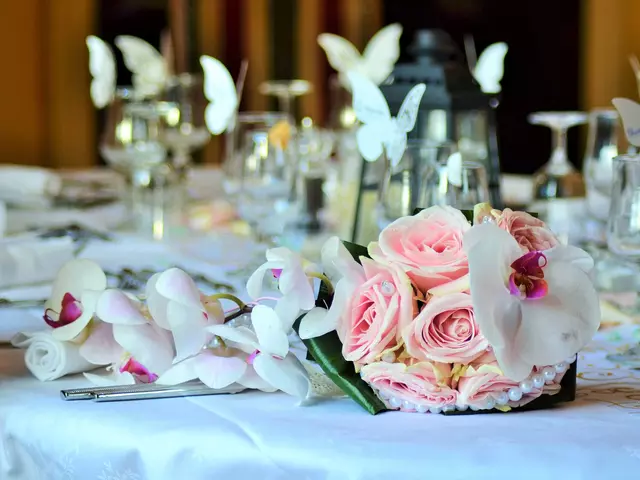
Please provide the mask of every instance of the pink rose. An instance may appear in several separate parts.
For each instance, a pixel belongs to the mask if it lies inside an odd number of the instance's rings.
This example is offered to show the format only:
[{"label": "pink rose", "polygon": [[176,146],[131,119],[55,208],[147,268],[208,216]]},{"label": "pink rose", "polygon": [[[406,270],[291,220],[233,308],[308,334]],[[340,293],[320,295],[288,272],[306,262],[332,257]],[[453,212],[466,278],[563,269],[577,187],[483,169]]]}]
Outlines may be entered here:
[{"label": "pink rose", "polygon": [[[520,400],[516,401],[509,400],[508,390],[520,384],[504,376],[499,368],[493,352],[487,352],[480,358],[476,360],[476,365],[461,368],[463,372],[457,381],[458,401],[457,406],[467,406],[479,409],[484,409],[491,405],[500,404],[511,407],[515,407],[525,405],[542,394],[542,389],[533,389],[530,393],[524,394]],[[454,374],[454,385],[456,383]],[[482,364],[479,362],[488,362]]]},{"label": "pink rose", "polygon": [[407,353],[418,360],[439,362],[468,364],[483,354],[489,345],[487,341],[481,333],[475,319],[472,305],[471,296],[465,293],[454,293],[440,297],[432,297],[413,321],[402,330],[402,335]]},{"label": "pink rose", "polygon": [[546,226],[544,222],[525,212],[516,211],[506,208],[501,212],[493,209],[492,213],[499,227],[509,232],[523,249],[527,251],[543,251],[557,246],[559,242],[555,236]]},{"label": "pink rose", "polygon": [[337,330],[343,345],[343,355],[346,360],[355,362],[357,366],[374,362],[381,358],[386,351],[396,349],[398,345],[397,340],[399,333],[398,325],[407,323],[417,314],[417,303],[414,297],[413,287],[409,279],[402,270],[392,265],[385,265],[363,257],[362,262],[364,282],[355,288],[338,322]]},{"label": "pink rose", "polygon": [[411,411],[416,410],[424,412],[430,408],[442,408],[446,406],[455,406],[458,393],[448,385],[450,366],[443,364],[436,365],[426,362],[419,363],[409,366],[402,363],[391,363],[379,362],[362,367],[362,377],[372,388],[376,390],[381,398],[387,399],[392,408],[399,407],[403,410]]},{"label": "pink rose", "polygon": [[378,261],[386,260],[401,266],[419,289],[425,292],[434,287],[462,277],[468,273],[467,258],[462,247],[462,236],[471,227],[461,211],[449,206],[433,206],[422,211],[414,216],[403,217],[393,222],[381,232],[378,242],[370,243],[369,254]]}]

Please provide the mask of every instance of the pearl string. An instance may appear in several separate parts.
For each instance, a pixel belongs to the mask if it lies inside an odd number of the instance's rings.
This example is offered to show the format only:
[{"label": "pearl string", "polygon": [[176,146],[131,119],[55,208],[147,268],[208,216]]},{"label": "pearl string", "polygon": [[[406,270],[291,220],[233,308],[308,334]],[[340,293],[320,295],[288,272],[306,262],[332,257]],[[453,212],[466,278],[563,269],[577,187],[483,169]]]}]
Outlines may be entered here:
[{"label": "pearl string", "polygon": [[555,365],[544,367],[541,372],[533,373],[524,380],[520,382],[517,387],[512,387],[508,390],[487,397],[486,402],[484,407],[471,406],[467,405],[449,405],[441,407],[432,407],[407,401],[396,397],[390,396],[384,392],[380,391],[376,391],[377,395],[393,409],[401,409],[405,411],[421,413],[433,413],[435,414],[457,410],[462,411],[469,409],[473,411],[488,410],[494,409],[498,406],[506,406],[511,402],[517,402],[521,400],[524,394],[528,394],[535,389],[541,389],[547,384],[559,383],[571,364],[577,359],[575,355]]}]

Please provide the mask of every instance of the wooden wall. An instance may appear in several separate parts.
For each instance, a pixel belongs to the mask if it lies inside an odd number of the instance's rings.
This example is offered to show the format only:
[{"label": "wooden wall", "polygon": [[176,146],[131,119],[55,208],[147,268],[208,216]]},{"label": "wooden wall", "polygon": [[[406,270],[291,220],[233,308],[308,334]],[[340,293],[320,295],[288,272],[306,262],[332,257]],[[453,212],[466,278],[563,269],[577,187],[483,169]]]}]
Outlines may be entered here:
[{"label": "wooden wall", "polygon": [[20,0],[0,2],[0,55],[3,65],[0,81],[1,108],[0,123],[0,162],[75,168],[92,166],[96,163],[95,117],[88,93],[89,83],[88,56],[84,38],[94,30],[94,0]]}]

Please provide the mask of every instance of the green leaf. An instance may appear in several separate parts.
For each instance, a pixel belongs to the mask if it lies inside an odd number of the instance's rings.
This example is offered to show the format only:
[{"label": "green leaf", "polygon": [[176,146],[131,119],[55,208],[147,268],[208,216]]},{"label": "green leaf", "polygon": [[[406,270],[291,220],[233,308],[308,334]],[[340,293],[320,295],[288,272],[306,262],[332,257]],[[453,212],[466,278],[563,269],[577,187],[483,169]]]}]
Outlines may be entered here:
[{"label": "green leaf", "polygon": [[367,247],[362,246],[357,244],[345,241],[342,241],[343,244],[352,256],[356,262],[360,263],[360,257],[370,258]]}]

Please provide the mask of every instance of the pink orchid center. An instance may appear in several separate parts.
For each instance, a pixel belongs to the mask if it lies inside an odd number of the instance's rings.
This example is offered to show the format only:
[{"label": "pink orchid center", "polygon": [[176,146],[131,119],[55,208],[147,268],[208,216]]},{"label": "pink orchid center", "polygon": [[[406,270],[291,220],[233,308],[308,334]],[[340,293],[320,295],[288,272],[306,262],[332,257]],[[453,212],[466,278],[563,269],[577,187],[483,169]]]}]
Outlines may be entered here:
[{"label": "pink orchid center", "polygon": [[534,251],[526,254],[516,260],[510,265],[513,270],[509,278],[509,289],[510,293],[523,299],[535,299],[544,297],[548,291],[548,285],[544,278],[544,273],[543,269],[547,264],[547,258],[541,251]]},{"label": "pink orchid center", "polygon": [[260,350],[255,350],[254,352],[250,354],[247,358],[247,364],[252,365],[253,365],[254,362],[257,356],[260,354]]},{"label": "pink orchid center", "polygon": [[65,293],[61,303],[61,309],[59,313],[51,309],[46,309],[43,318],[46,323],[53,328],[58,328],[72,323],[82,316],[82,304],[71,293]]},{"label": "pink orchid center", "polygon": [[150,371],[140,363],[131,356],[119,369],[120,373],[127,372],[131,374],[143,383],[152,383],[157,380],[158,376]]},{"label": "pink orchid center", "polygon": [[279,279],[282,273],[283,269],[272,269],[272,274],[275,279]]}]

